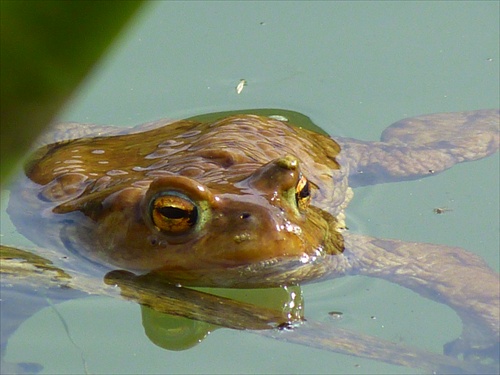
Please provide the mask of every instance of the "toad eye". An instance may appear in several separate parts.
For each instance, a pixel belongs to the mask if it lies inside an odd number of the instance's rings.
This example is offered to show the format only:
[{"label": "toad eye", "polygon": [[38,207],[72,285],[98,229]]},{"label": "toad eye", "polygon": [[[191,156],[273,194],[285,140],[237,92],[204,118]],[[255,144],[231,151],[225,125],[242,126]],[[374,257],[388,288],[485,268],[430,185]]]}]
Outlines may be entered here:
[{"label": "toad eye", "polygon": [[301,176],[297,184],[295,194],[297,206],[298,206],[299,210],[305,210],[309,204],[310,200],[310,185],[308,180],[303,176]]},{"label": "toad eye", "polygon": [[176,235],[182,234],[188,231],[195,226],[198,220],[198,208],[189,198],[181,194],[174,192],[168,192],[157,196],[151,201],[150,212],[153,224],[161,231],[167,234]]}]

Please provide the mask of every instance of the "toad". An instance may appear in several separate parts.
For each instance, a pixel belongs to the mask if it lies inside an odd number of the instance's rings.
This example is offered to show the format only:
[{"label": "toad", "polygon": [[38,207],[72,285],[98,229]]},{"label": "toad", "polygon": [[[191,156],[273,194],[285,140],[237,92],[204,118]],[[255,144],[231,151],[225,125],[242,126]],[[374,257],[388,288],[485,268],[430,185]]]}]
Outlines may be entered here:
[{"label": "toad", "polygon": [[57,142],[44,145],[35,152],[25,168],[26,176],[12,191],[9,213],[20,232],[39,246],[60,249],[66,258],[87,260],[70,263],[74,269],[102,276],[109,270],[120,269],[139,274],[155,274],[175,285],[250,288],[300,284],[308,281],[351,274],[362,274],[387,279],[451,306],[461,316],[466,328],[462,337],[447,348],[450,354],[499,347],[499,277],[478,257],[460,248],[373,238],[349,233],[345,225],[345,209],[353,196],[352,187],[423,178],[444,171],[457,163],[479,159],[497,152],[499,145],[499,110],[480,110],[467,112],[426,115],[402,120],[388,127],[377,142],[332,137],[291,125],[282,117],[238,114],[209,121],[184,120],[171,123],[160,121],[129,129],[69,124],[59,125],[49,137]]}]

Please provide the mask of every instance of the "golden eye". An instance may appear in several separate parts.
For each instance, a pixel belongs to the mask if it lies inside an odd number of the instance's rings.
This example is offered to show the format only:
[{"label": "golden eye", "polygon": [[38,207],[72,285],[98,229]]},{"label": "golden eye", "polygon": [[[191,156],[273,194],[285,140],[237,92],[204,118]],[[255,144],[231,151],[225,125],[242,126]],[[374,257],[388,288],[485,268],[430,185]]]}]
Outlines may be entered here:
[{"label": "golden eye", "polygon": [[295,192],[297,207],[298,205],[299,210],[305,210],[309,204],[310,200],[310,185],[308,180],[303,176],[301,176],[297,184],[296,189],[296,194]]},{"label": "golden eye", "polygon": [[153,199],[151,206],[151,217],[154,224],[159,230],[168,234],[176,235],[184,233],[188,231],[196,225],[198,218],[198,210],[196,205],[188,198],[182,195],[174,193],[170,193],[166,194],[160,195]]}]

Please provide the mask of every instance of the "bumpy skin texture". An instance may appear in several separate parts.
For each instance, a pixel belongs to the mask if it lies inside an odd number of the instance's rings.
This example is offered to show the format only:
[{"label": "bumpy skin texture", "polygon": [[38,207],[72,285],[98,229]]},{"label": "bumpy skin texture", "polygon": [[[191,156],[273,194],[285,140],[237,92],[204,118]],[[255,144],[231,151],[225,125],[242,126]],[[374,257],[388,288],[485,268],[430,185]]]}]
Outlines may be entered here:
[{"label": "bumpy skin texture", "polygon": [[[30,216],[42,211],[45,217],[36,227],[47,223],[65,233],[47,237],[48,243],[25,227],[23,233],[43,245],[60,246],[57,242],[62,237],[66,246],[97,262],[138,272],[161,271],[168,279],[185,285],[236,286],[272,286],[286,282],[295,283],[317,277],[326,271],[321,267],[313,267],[327,255],[340,253],[344,247],[337,220],[350,197],[346,174],[334,160],[340,149],[332,139],[267,118],[248,115],[227,118],[212,124],[181,121],[164,126],[160,123],[147,125],[154,129],[144,132],[108,137],[82,138],[41,147],[26,169],[30,180],[24,190],[24,199],[31,199],[34,209]],[[172,191],[186,195],[197,206],[199,223],[186,233],[173,236],[159,230],[151,221],[151,200],[159,194]],[[312,204],[299,210],[294,193],[301,176],[308,176]]]},{"label": "bumpy skin texture", "polygon": [[[260,287],[299,283],[322,277],[359,273],[388,279],[453,307],[467,324],[462,340],[448,349],[452,354],[472,348],[486,348],[499,342],[499,305],[498,276],[481,259],[461,249],[356,236],[344,231],[344,210],[353,194],[347,182],[354,186],[431,176],[460,162],[479,159],[497,152],[499,145],[499,110],[479,111],[428,115],[399,121],[385,130],[379,143],[329,137],[294,127],[270,118],[239,114],[213,123],[181,121],[170,124],[158,122],[124,131],[108,127],[97,128],[71,124],[60,126],[55,135],[58,139],[80,138],[47,145],[38,150],[26,168],[27,179],[13,193],[9,211],[20,231],[39,245],[68,249],[100,264],[141,273],[159,273],[172,282],[187,285],[243,287]],[[170,207],[166,215],[181,215],[167,225],[188,229],[175,234],[164,232],[152,217],[155,198],[166,195],[169,201],[181,202],[191,216],[184,217]],[[310,182],[304,190],[304,177]]]}]

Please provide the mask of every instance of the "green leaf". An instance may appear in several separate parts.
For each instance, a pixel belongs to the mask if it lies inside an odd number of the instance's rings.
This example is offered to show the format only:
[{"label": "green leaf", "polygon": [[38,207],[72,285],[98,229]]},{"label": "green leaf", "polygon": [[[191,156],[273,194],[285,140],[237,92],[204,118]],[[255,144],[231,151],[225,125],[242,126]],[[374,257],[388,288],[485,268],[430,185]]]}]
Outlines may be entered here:
[{"label": "green leaf", "polygon": [[58,111],[127,22],[144,1],[11,1],[1,0],[0,5],[0,31],[1,51],[0,55],[1,111],[0,125],[1,159],[1,181],[3,185],[9,173],[26,151],[35,138],[46,125],[50,123]]}]

